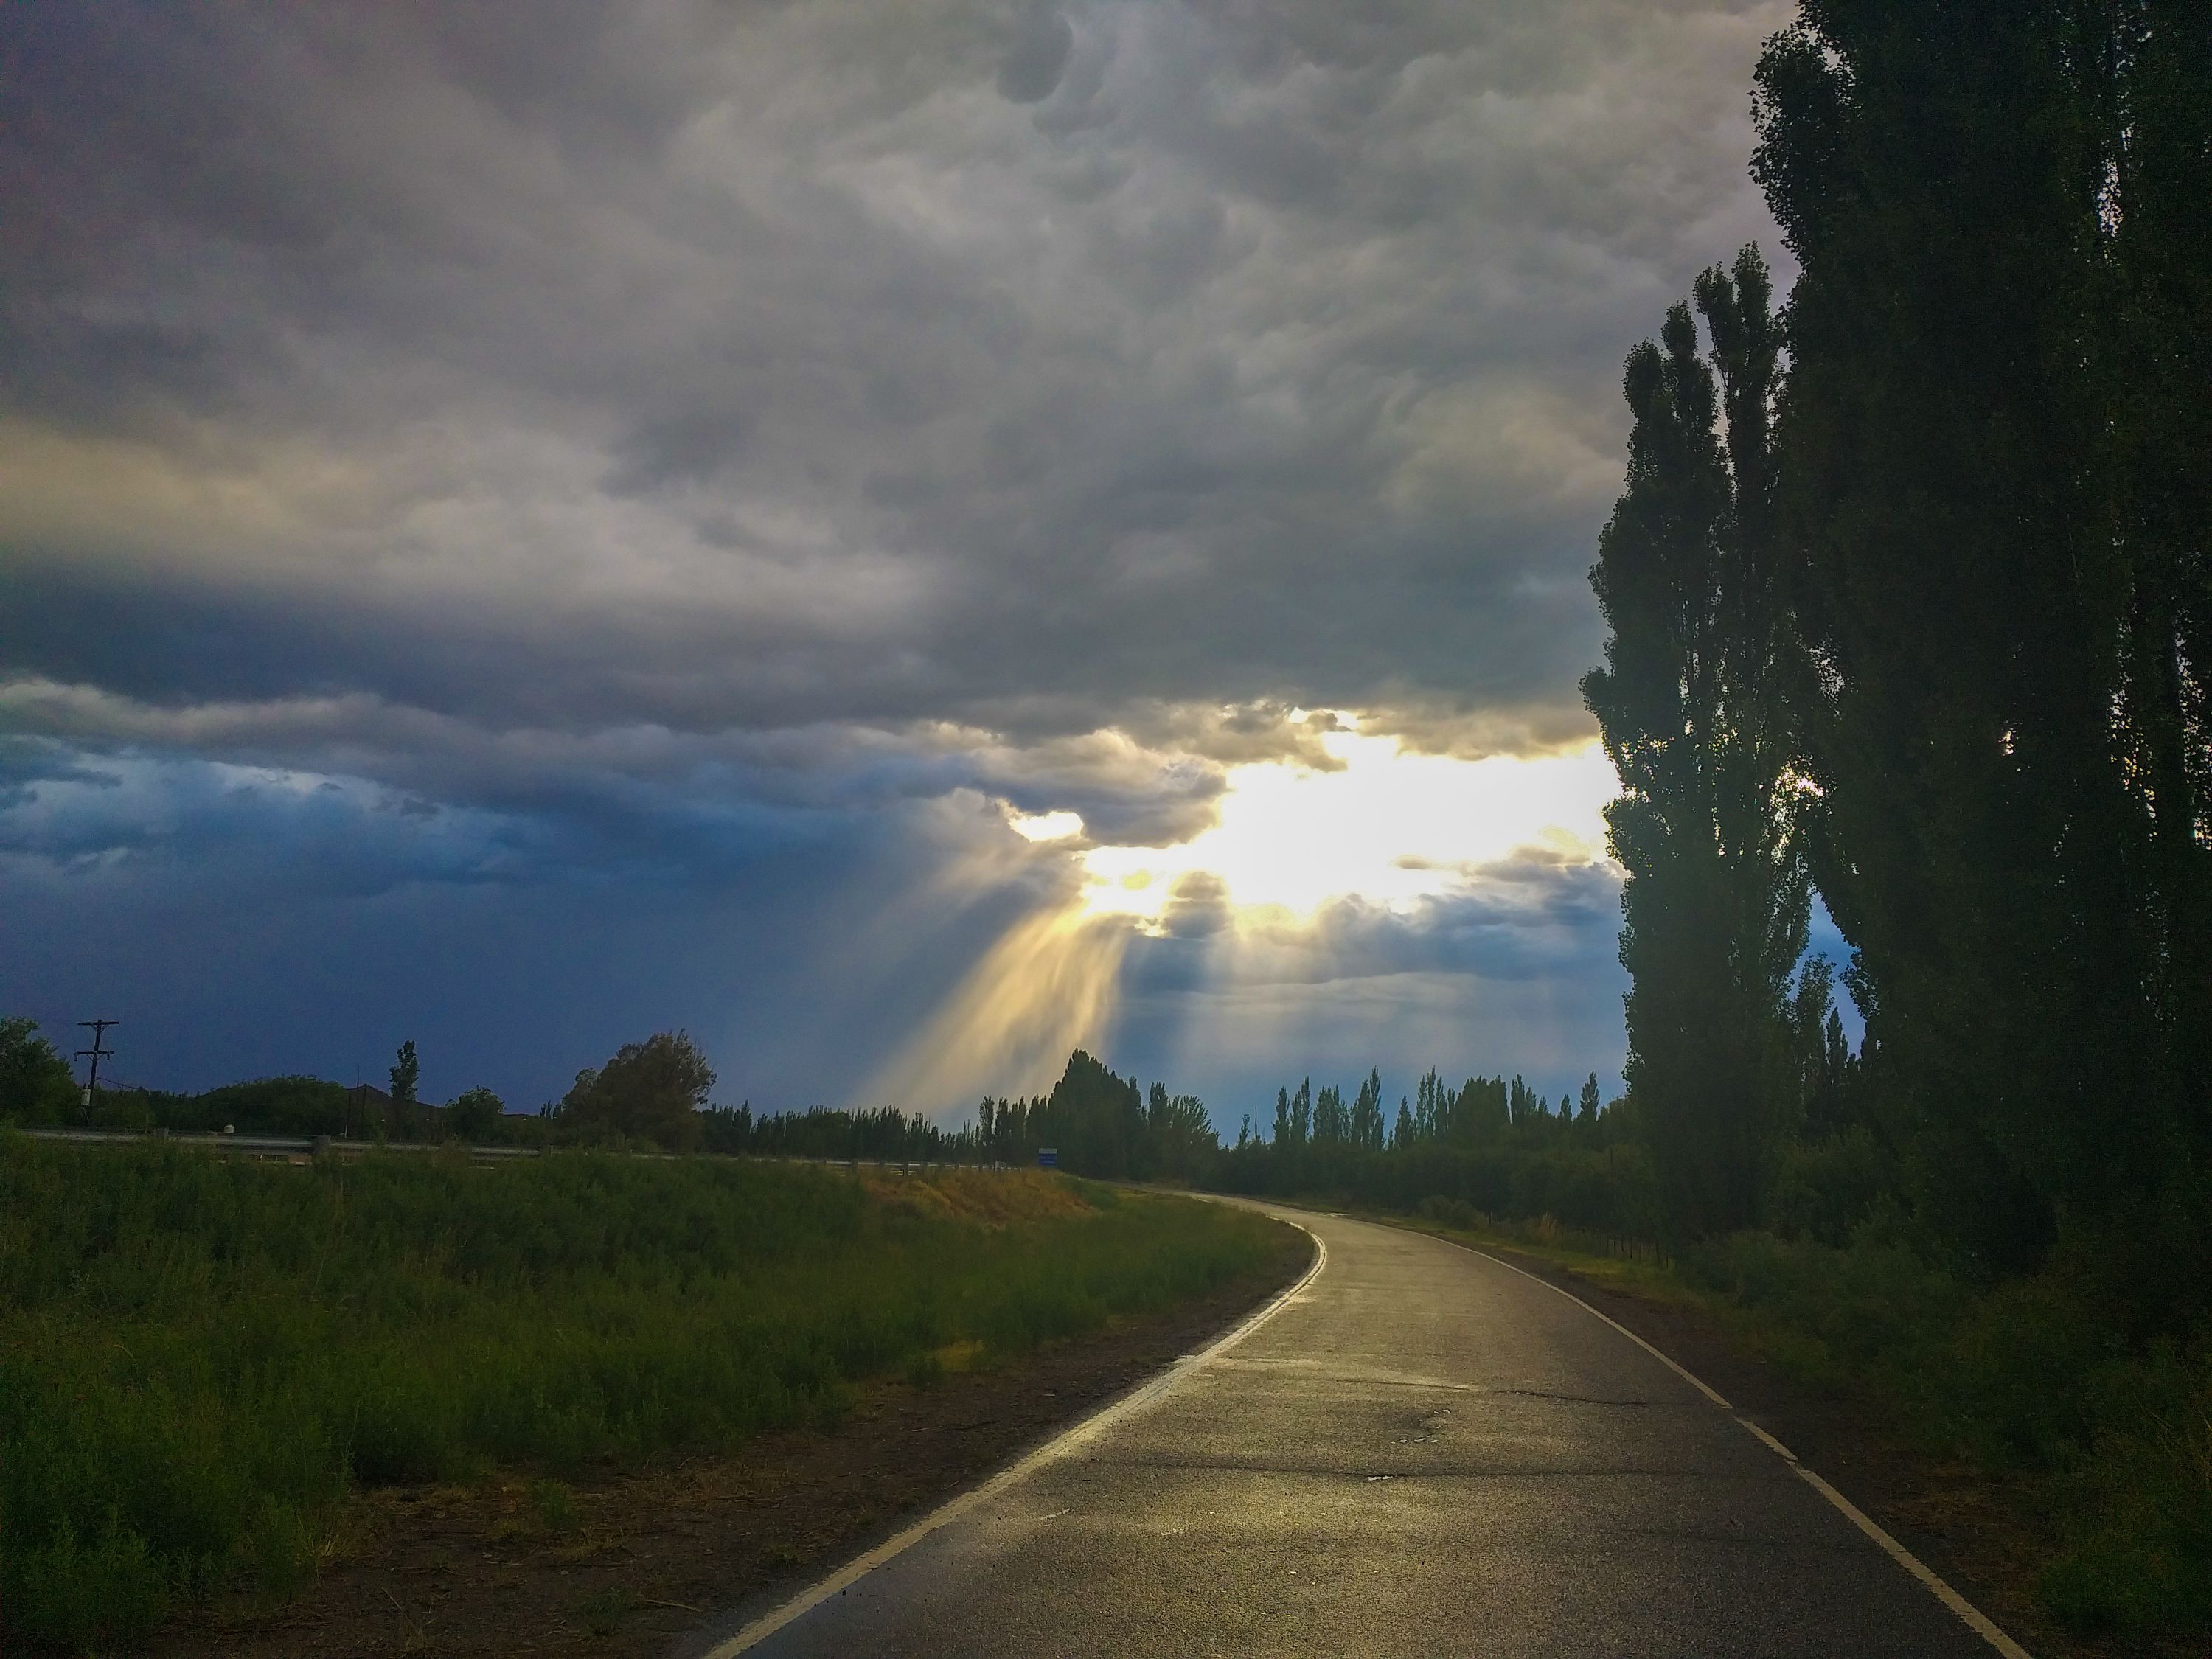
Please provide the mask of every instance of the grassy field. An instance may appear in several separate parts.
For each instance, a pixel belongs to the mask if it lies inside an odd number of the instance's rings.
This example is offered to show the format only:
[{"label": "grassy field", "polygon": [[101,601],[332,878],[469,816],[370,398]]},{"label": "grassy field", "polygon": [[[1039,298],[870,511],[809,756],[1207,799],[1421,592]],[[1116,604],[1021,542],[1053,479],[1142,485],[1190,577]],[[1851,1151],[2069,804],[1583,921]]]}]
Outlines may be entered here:
[{"label": "grassy field", "polygon": [[87,1647],[129,1640],[180,1601],[225,1596],[281,1601],[309,1581],[355,1486],[474,1479],[496,1469],[556,1475],[595,1459],[646,1464],[690,1450],[725,1450],[769,1428],[836,1421],[859,1382],[897,1375],[927,1385],[947,1365],[983,1364],[1193,1297],[1261,1268],[1271,1255],[1270,1223],[1224,1206],[1119,1193],[1035,1172],[862,1176],[802,1166],[714,1160],[662,1162],[581,1154],[484,1169],[459,1158],[372,1158],[343,1167],[269,1165],[175,1149],[55,1146],[0,1133],[0,1603],[9,1634]]},{"label": "grassy field", "polygon": [[2089,1271],[2063,1266],[1989,1292],[1976,1290],[1870,1228],[1844,1249],[1751,1232],[1697,1248],[1672,1262],[1607,1254],[1607,1243],[1548,1222],[1500,1223],[1456,1204],[1431,1205],[1413,1224],[1449,1235],[1511,1246],[1646,1300],[1694,1304],[1714,1313],[1740,1346],[1811,1385],[1874,1401],[1937,1457],[1960,1457],[2014,1486],[2025,1503],[2056,1522],[2062,1544],[2036,1587],[2045,1610],[2061,1626],[2197,1651],[2212,1633],[2212,1340],[2127,1342],[2113,1331]]}]

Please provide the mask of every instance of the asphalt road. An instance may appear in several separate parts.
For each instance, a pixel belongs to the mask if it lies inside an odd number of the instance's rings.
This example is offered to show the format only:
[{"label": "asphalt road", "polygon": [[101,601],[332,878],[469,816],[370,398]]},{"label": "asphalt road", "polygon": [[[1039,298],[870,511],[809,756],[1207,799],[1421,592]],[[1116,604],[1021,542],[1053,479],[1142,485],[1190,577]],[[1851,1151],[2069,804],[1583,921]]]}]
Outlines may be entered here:
[{"label": "asphalt road", "polygon": [[787,1656],[1132,1655],[1919,1656],[1988,1659],[1996,1651],[1725,1410],[1627,1336],[1552,1289],[1492,1261],[1431,1238],[1345,1218],[1296,1214],[1327,1246],[1324,1268],[1273,1316],[1221,1351],[1180,1367],[1143,1398],[1037,1458],[843,1589],[762,1638],[726,1639],[714,1653]]}]

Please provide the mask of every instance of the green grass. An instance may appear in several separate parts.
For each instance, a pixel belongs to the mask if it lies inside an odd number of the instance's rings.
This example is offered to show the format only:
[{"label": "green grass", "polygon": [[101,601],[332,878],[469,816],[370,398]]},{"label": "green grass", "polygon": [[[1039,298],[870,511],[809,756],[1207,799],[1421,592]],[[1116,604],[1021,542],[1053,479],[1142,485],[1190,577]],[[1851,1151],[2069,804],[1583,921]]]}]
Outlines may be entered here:
[{"label": "green grass", "polygon": [[727,1449],[769,1428],[836,1422],[860,1382],[908,1375],[934,1381],[945,1351],[1005,1356],[1187,1298],[1264,1267],[1275,1248],[1269,1223],[1221,1206],[1109,1194],[1039,1176],[958,1178],[950,1196],[802,1167],[709,1160],[659,1162],[578,1154],[491,1169],[418,1155],[307,1169],[222,1159],[180,1148],[58,1146],[0,1133],[0,1601],[9,1634],[90,1649],[131,1640],[178,1602],[219,1596],[280,1601],[309,1582],[353,1486],[474,1479],[501,1467],[537,1474],[548,1526],[566,1513],[556,1479],[598,1459],[643,1464],[681,1451]]},{"label": "green grass", "polygon": [[1671,1262],[1607,1255],[1606,1241],[1543,1221],[1500,1222],[1460,1207],[1433,1206],[1412,1224],[1511,1246],[1647,1299],[1706,1306],[1743,1346],[1808,1382],[1879,1401],[1931,1452],[1960,1458],[2013,1484],[2027,1503],[2054,1522],[2061,1541],[2037,1587],[2047,1613],[2073,1630],[2193,1645],[2212,1636],[2212,1332],[2186,1341],[2129,1342],[2116,1331],[2096,1273],[2063,1267],[1986,1291],[1964,1283],[1873,1224],[1841,1249],[1751,1232],[1692,1249]]}]

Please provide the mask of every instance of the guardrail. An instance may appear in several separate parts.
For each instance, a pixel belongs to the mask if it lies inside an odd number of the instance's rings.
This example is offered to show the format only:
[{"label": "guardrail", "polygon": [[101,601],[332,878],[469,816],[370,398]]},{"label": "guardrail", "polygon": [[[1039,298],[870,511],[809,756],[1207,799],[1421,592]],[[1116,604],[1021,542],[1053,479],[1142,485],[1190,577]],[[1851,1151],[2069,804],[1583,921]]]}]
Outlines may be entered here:
[{"label": "guardrail", "polygon": [[[429,1153],[465,1150],[472,1158],[487,1161],[544,1157],[550,1150],[605,1151],[594,1148],[555,1149],[473,1144],[453,1140],[434,1142],[362,1139],[324,1136],[309,1139],[211,1132],[136,1131],[56,1126],[0,1127],[0,1133],[15,1132],[35,1139],[77,1144],[171,1144],[237,1155],[305,1163],[317,1157],[349,1158],[385,1152]],[[1025,1165],[939,1160],[806,1157],[767,1153],[678,1152],[631,1149],[618,1155],[657,1161],[706,1158],[785,1163],[848,1169],[866,1168],[904,1175],[933,1170],[1022,1168]]]},{"label": "guardrail", "polygon": [[438,1153],[450,1147],[465,1148],[471,1157],[490,1160],[542,1157],[542,1149],[453,1142],[377,1141],[331,1137],[296,1138],[214,1132],[134,1131],[39,1125],[17,1131],[34,1139],[82,1144],[167,1143],[257,1158],[303,1159],[320,1156],[351,1157],[376,1152]]}]

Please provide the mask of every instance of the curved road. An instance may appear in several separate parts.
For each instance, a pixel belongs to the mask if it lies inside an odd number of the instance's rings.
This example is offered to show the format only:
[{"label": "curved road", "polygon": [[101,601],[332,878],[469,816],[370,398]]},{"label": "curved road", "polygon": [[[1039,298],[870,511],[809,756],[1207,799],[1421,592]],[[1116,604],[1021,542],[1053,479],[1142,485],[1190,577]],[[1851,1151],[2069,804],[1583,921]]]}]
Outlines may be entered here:
[{"label": "curved road", "polygon": [[1986,1659],[1999,1652],[1696,1385],[1584,1307],[1502,1263],[1426,1237],[1357,1221],[1264,1206],[1310,1229],[1327,1249],[1322,1269],[1253,1328],[1191,1361],[878,1553],[875,1565],[803,1612],[769,1613],[711,1650],[713,1656],[1139,1655],[1918,1656]]}]

